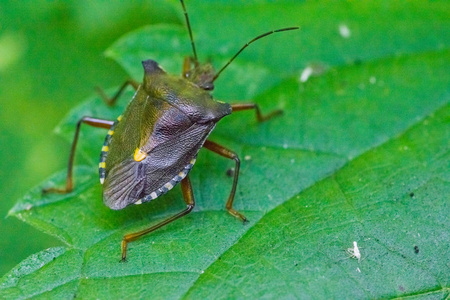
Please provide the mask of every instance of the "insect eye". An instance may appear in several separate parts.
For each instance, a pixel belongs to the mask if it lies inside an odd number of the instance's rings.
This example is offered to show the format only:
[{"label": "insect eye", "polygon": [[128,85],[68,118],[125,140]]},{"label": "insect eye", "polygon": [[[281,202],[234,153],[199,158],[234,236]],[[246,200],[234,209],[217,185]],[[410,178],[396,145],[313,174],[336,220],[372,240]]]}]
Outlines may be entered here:
[{"label": "insect eye", "polygon": [[201,88],[205,90],[210,91],[214,89],[214,84],[211,82],[205,82],[207,83],[203,83],[201,86]]}]

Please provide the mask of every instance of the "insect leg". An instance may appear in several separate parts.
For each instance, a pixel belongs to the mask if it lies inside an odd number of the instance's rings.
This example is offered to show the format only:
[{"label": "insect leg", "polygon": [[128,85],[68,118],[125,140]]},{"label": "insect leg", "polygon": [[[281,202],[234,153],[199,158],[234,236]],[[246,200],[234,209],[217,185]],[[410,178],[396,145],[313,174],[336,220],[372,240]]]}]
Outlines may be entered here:
[{"label": "insect leg", "polygon": [[248,221],[246,217],[237,211],[233,207],[233,203],[237,186],[240,166],[240,161],[237,154],[230,150],[212,141],[206,140],[203,146],[207,149],[212,151],[224,157],[234,160],[236,164],[235,166],[233,182],[231,191],[226,204],[226,208],[230,214],[242,220],[244,223]]},{"label": "insect leg", "polygon": [[262,115],[262,114],[258,105],[254,103],[243,103],[241,104],[233,104],[231,105],[232,109],[232,112],[235,112],[244,110],[255,109],[256,115],[258,122],[263,122],[268,120],[275,116],[280,115],[284,112],[281,110],[275,110],[266,115]]},{"label": "insect leg", "polygon": [[108,106],[113,106],[122,93],[128,85],[134,86],[133,87],[136,91],[139,85],[136,81],[132,80],[126,80],[112,98],[108,97],[105,93],[102,88],[98,87],[95,87],[96,91]]},{"label": "insect leg", "polygon": [[125,235],[123,238],[121,246],[122,254],[122,261],[126,261],[127,248],[127,244],[138,239],[139,238],[164,226],[181,217],[186,215],[191,212],[195,205],[195,201],[191,184],[188,175],[181,182],[181,187],[183,195],[184,200],[187,206],[186,209],[168,218],[163,221],[152,226],[148,228],[138,232]]},{"label": "insect leg", "polygon": [[88,117],[84,117],[79,120],[77,124],[75,133],[71,148],[68,165],[67,177],[66,184],[65,188],[49,188],[43,189],[43,193],[70,193],[73,189],[73,165],[76,147],[79,135],[81,124],[84,123],[94,127],[101,128],[109,129],[114,123],[114,121]]}]

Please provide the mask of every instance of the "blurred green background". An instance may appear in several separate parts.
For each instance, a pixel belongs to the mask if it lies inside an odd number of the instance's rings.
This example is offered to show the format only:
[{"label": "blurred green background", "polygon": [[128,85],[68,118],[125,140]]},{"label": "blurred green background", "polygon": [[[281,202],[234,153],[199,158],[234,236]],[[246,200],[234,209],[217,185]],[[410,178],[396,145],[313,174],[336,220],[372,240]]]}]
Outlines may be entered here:
[{"label": "blurred green background", "polygon": [[6,218],[8,211],[25,192],[51,174],[66,167],[68,156],[69,144],[51,132],[67,112],[72,107],[94,92],[94,86],[109,87],[117,86],[127,78],[126,73],[116,64],[103,56],[103,52],[107,47],[124,33],[144,25],[162,22],[179,22],[179,12],[174,7],[174,2],[162,1],[91,1],[87,0],[69,1],[14,1],[0,0],[0,189],[2,193],[0,205],[0,276],[29,255],[45,248],[61,244],[57,240],[12,217]]}]

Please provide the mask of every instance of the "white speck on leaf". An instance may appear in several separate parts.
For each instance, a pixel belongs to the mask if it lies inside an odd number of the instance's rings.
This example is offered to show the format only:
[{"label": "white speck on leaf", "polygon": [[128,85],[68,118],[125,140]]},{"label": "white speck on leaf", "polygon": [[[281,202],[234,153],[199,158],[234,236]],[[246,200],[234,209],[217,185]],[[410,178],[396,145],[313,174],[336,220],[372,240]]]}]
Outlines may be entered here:
[{"label": "white speck on leaf", "polygon": [[351,32],[349,28],[346,24],[343,24],[339,25],[339,31],[340,35],[344,38],[349,38],[351,36]]},{"label": "white speck on leaf", "polygon": [[300,82],[305,82],[312,76],[317,76],[322,74],[328,69],[327,66],[322,63],[318,62],[320,63],[311,63],[306,66],[301,72],[299,79]]},{"label": "white speck on leaf", "polygon": [[355,240],[353,243],[353,248],[349,248],[345,251],[350,255],[350,257],[357,259],[359,263],[360,262],[361,256],[361,254],[357,245],[357,243]]},{"label": "white speck on leaf", "polygon": [[310,76],[311,76],[313,72],[313,68],[309,66],[305,68],[302,72],[300,77],[300,81],[302,82],[306,82]]}]

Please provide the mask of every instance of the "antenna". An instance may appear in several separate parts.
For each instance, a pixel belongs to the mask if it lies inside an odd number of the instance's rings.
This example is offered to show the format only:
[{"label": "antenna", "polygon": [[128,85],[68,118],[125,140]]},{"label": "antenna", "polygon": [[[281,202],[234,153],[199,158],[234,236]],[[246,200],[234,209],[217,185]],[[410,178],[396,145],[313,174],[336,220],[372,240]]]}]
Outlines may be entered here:
[{"label": "antenna", "polygon": [[217,79],[222,71],[239,55],[244,49],[257,40],[277,32],[287,31],[292,30],[296,30],[300,28],[298,27],[287,27],[289,28],[284,28],[270,31],[260,35],[256,37],[247,43],[230,59],[216,74],[213,79],[213,82]]},{"label": "antenna", "polygon": [[182,0],[180,0],[184,13],[188,30],[192,47],[193,51],[194,58],[196,63],[197,63],[198,59],[197,57],[196,50],[195,46],[192,32],[188,16],[185,6],[184,1]]}]

